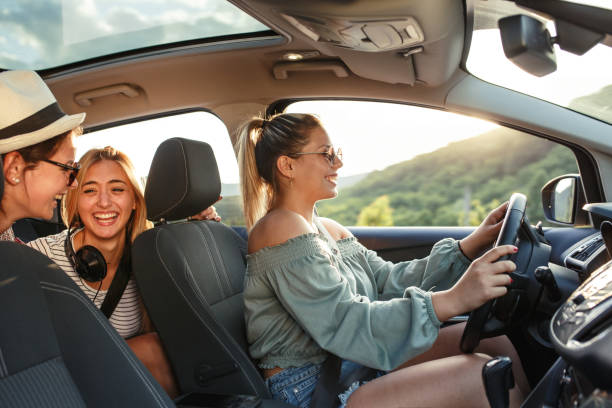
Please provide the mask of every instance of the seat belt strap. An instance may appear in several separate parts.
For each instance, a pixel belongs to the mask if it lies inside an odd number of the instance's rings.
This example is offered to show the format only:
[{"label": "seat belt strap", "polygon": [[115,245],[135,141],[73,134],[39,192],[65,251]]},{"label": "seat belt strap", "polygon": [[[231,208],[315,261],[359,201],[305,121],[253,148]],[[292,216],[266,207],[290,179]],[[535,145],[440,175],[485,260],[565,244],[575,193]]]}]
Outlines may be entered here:
[{"label": "seat belt strap", "polygon": [[375,378],[378,373],[378,370],[369,367],[363,366],[349,374],[346,378],[343,379],[340,384],[342,391],[347,389],[355,382],[369,381]]},{"label": "seat belt strap", "polygon": [[336,408],[339,404],[338,395],[340,391],[339,380],[341,366],[341,362],[340,358],[330,353],[328,357],[323,364],[320,376],[313,392],[313,394],[309,408]]},{"label": "seat belt strap", "polygon": [[109,320],[123,294],[131,276],[131,258],[130,254],[131,252],[129,243],[126,242],[123,254],[110,286],[100,309]]}]

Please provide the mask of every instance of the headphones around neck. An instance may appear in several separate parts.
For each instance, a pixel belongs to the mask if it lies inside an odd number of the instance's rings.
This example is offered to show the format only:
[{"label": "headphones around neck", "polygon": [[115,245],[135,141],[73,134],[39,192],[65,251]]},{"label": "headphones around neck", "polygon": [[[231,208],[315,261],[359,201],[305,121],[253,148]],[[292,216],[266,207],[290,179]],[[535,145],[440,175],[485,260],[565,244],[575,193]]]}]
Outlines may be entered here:
[{"label": "headphones around neck", "polygon": [[71,262],[79,276],[89,282],[97,282],[101,281],[106,277],[107,271],[107,265],[101,252],[96,248],[90,245],[86,245],[81,248],[75,253],[71,241],[72,236],[70,228],[69,226],[65,244],[65,251],[67,256]]}]

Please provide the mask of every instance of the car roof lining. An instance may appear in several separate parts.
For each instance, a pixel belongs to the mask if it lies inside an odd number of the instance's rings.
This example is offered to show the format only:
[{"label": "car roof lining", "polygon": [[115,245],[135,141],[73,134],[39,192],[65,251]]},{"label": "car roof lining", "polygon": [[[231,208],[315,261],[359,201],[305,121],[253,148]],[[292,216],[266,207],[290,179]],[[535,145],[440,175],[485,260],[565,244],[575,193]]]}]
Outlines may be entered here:
[{"label": "car roof lining", "polygon": [[[407,15],[418,6],[430,9],[428,13],[415,14],[424,28],[426,39],[437,38],[445,51],[436,56],[427,55],[430,51],[413,56],[417,81],[414,86],[404,83],[393,83],[384,77],[394,64],[405,66],[405,60],[394,58],[386,59],[384,53],[377,54],[376,64],[372,64],[369,54],[316,43],[299,32],[271,9],[288,9],[284,1],[259,0],[248,3],[247,11],[267,16],[265,22],[283,35],[280,42],[259,43],[257,47],[196,48],[172,50],[144,57],[134,57],[52,74],[45,79],[67,113],[86,112],[85,128],[93,128],[183,110],[204,109],[216,114],[226,126],[234,141],[237,127],[250,117],[267,112],[271,104],[284,100],[336,98],[375,100],[413,104],[445,109],[529,129],[580,144],[604,154],[612,154],[607,147],[596,143],[593,129],[583,132],[578,129],[542,125],[535,119],[528,121],[520,117],[521,113],[504,109],[503,98],[519,94],[478,80],[459,67],[464,50],[463,21],[464,17],[463,2],[455,0],[442,1],[439,7],[415,1],[384,0],[376,3],[380,14],[404,11]],[[317,50],[325,60],[348,66],[347,77],[339,78],[331,71],[310,70],[290,71],[286,79],[275,79],[273,71],[287,51]],[[117,94],[93,100],[92,106],[82,107],[75,102],[75,94],[116,84],[131,84],[141,91],[138,97],[130,98]],[[317,9],[321,13],[341,15],[342,5],[320,0],[290,2],[293,11],[305,13]],[[456,26],[442,29],[436,19],[445,14],[442,5],[460,8]],[[379,81],[356,73],[355,63],[365,65],[383,77]],[[374,7],[366,1],[351,2],[351,10],[360,15],[366,15]],[[418,81],[433,67],[443,67],[432,74],[444,79],[438,84]],[[440,31],[431,35],[431,27],[438,27]],[[245,6],[243,0],[235,0],[239,7]],[[534,102],[531,98],[521,95],[522,100]],[[432,58],[429,62],[419,59],[425,56]],[[477,93],[483,98],[480,102],[476,100]]]},{"label": "car roof lining", "polygon": [[[225,121],[227,115],[234,116],[225,106],[234,108],[242,104],[261,103],[264,111],[269,104],[279,99],[293,98],[346,96],[344,97],[390,99],[408,102],[419,101],[436,106],[443,105],[447,89],[453,81],[448,82],[437,87],[411,86],[404,84],[394,84],[361,78],[350,72],[347,78],[338,78],[328,71],[312,71],[290,72],[287,79],[275,79],[272,73],[273,67],[278,61],[277,56],[289,49],[304,49],[303,43],[295,40],[291,48],[283,45],[268,47],[264,53],[261,49],[244,49],[210,53],[178,55],[161,55],[144,59],[138,59],[54,76],[46,80],[63,108],[68,113],[87,111],[86,127],[97,126],[107,123],[179,109],[202,107],[219,113]],[[142,91],[138,98],[128,98],[119,94],[93,100],[92,106],[81,107],[75,100],[76,94],[117,84],[131,84]],[[456,70],[454,75],[461,76],[466,74]],[[245,120],[239,113],[235,113],[239,120]],[[235,121],[230,117],[229,122]]]},{"label": "car roof lining", "polygon": [[[284,41],[254,43],[241,45],[234,43],[229,46],[194,46],[107,59],[88,66],[67,67],[62,71],[42,73],[63,108],[68,112],[87,111],[85,126],[97,126],[102,124],[171,110],[198,107],[226,111],[223,107],[258,101],[265,105],[279,99],[290,97],[327,97],[340,95],[375,98],[386,95],[391,98],[410,101],[412,95],[434,105],[442,104],[449,79],[457,74],[463,49],[463,1],[449,0],[433,2],[385,0],[373,3],[365,0],[353,1],[348,9],[344,3],[315,0],[286,2],[265,0],[251,1],[234,0],[234,4],[248,12],[284,36]],[[375,67],[371,62],[371,54],[312,41],[292,26],[280,15],[279,11],[305,13],[310,15],[376,17],[399,14],[414,16],[424,29],[426,51],[412,56],[408,59],[399,57],[396,51],[378,52]],[[312,71],[291,72],[286,80],[274,79],[272,72],[275,65],[281,63],[283,53],[301,50],[317,50],[321,59],[342,62],[349,68],[348,77],[340,80],[327,71],[318,72]],[[91,106],[81,107],[74,101],[74,94],[122,83],[131,84],[143,91],[141,97],[128,99],[118,94],[96,100]],[[458,13],[448,12],[454,8]]]}]

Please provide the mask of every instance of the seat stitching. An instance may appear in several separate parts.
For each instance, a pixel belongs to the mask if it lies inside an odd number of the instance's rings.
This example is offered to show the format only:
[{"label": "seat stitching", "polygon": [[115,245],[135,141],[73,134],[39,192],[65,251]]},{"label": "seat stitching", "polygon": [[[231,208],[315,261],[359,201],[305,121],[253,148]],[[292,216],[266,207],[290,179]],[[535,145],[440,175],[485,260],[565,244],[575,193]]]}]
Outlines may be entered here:
[{"label": "seat stitching", "polygon": [[8,369],[6,365],[2,350],[2,348],[0,348],[0,376],[3,378],[9,375],[8,370]]},{"label": "seat stitching", "polygon": [[135,358],[133,354],[127,352],[127,343],[118,341],[117,337],[119,337],[118,333],[113,329],[109,329],[110,323],[108,326],[103,323],[107,319],[102,319],[102,314],[97,312],[98,310],[93,303],[87,301],[78,293],[72,289],[51,282],[41,281],[40,284],[43,289],[65,294],[74,297],[80,302],[85,305],[86,309],[90,312],[103,329],[109,334],[111,339],[119,349],[129,363],[135,370],[138,376],[151,393],[160,406],[164,407],[165,405],[162,400],[163,398],[145,375],[141,368],[134,359]]},{"label": "seat stitching", "polygon": [[[201,303],[206,304],[211,304],[206,297],[206,296],[201,290],[199,286],[195,283],[195,279],[190,267],[186,261],[184,267],[186,280],[190,288],[195,292],[196,296]],[[159,241],[161,238],[161,234],[157,234],[155,238],[155,246],[158,256],[158,258],[164,267],[164,268],[175,284],[178,289],[181,290],[179,286],[176,282],[172,274],[161,256],[158,255],[162,252],[159,249]],[[217,277],[218,286],[222,289],[219,281]],[[205,241],[204,243],[206,246],[207,244]]]},{"label": "seat stitching", "polygon": [[[185,293],[178,283],[161,256],[157,243],[160,234],[156,234],[155,245],[159,261],[174,284],[175,287],[197,317],[208,330],[211,335],[216,339],[218,344],[231,356],[232,354],[226,345],[219,337],[213,329],[201,315],[198,311],[189,297]],[[239,365],[245,375],[244,376],[255,392],[258,388],[251,379],[249,375],[246,375],[247,368],[241,362],[236,359],[232,359],[235,363]],[[232,343],[236,342],[231,336],[227,336]],[[240,350],[240,348],[236,343],[236,348]],[[188,264],[186,269],[190,269]]]},{"label": "seat stitching", "polygon": [[227,286],[228,293],[223,295],[231,296],[233,293],[231,284],[225,263],[215,239],[211,229],[209,225],[204,221],[200,230],[202,234],[206,232],[210,240],[212,249],[213,249],[218,257],[212,259],[214,260],[212,261],[219,260],[221,272],[221,276],[225,279],[225,282]]},{"label": "seat stitching", "polygon": [[[206,239],[202,239],[203,243],[207,250],[207,252],[211,261],[212,268],[214,272],[213,274],[220,290],[225,297],[225,291],[222,283],[220,279],[217,266],[215,261],[209,244]],[[189,277],[188,281],[193,290],[195,290],[208,304],[212,304],[212,302],[207,301],[206,298],[200,288],[196,283],[195,277],[189,267],[186,272]],[[194,223],[194,226],[201,236],[203,235],[201,229],[196,227]]]}]

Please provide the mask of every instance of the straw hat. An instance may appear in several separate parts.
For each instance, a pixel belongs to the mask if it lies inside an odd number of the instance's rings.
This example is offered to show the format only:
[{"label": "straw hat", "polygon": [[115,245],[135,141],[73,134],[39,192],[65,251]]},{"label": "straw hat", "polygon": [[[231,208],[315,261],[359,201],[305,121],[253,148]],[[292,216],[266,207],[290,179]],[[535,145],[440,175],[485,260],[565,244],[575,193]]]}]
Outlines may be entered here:
[{"label": "straw hat", "polygon": [[85,113],[70,115],[65,114],[59,106],[55,98],[47,86],[37,73],[33,71],[6,71],[0,73],[0,133],[0,153],[5,153],[39,143],[69,131],[79,126],[85,118]]}]

